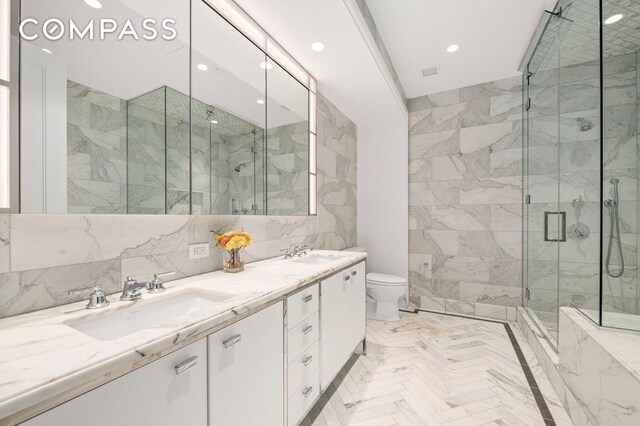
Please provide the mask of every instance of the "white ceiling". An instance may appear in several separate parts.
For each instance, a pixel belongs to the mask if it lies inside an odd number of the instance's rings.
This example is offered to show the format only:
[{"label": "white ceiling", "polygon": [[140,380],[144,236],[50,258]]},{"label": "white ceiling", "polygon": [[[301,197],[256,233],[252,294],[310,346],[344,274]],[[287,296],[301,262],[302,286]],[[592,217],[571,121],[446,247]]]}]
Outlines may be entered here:
[{"label": "white ceiling", "polygon": [[[345,2],[353,0],[234,0],[302,65],[317,79],[320,92],[326,96],[359,126],[370,126],[372,130],[377,126],[387,126],[393,120],[406,114],[406,108],[398,104],[397,94],[391,90],[362,35],[355,23]],[[322,41],[327,46],[323,52],[318,53],[311,50],[311,43]]]},{"label": "white ceiling", "polygon": [[[552,9],[558,0],[366,0],[380,32],[407,96],[411,98],[514,76],[520,74],[517,69],[545,9]],[[438,67],[439,75],[422,77],[422,69]],[[451,54],[446,52],[447,47],[453,44],[461,45],[458,52]]]}]

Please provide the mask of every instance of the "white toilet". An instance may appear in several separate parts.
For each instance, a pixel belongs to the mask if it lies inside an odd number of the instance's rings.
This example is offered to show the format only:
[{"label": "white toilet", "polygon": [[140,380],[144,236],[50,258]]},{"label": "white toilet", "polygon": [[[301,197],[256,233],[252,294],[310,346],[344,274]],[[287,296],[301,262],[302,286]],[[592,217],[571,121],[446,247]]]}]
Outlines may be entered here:
[{"label": "white toilet", "polygon": [[[377,273],[367,273],[366,278],[367,318],[382,321],[400,321],[399,309],[407,306],[406,296],[407,290],[407,280],[401,277]],[[366,252],[366,249],[361,247],[352,247],[344,251]]]}]

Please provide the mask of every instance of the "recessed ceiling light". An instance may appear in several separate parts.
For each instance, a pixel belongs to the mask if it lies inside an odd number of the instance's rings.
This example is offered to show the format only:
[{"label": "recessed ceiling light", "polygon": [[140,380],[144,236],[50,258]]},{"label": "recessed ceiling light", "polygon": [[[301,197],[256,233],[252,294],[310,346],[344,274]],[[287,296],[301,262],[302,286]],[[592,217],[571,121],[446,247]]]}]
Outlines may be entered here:
[{"label": "recessed ceiling light", "polygon": [[316,52],[322,52],[325,48],[325,47],[324,43],[320,42],[316,42],[311,45],[312,50]]},{"label": "recessed ceiling light", "polygon": [[102,8],[102,3],[98,0],[84,0],[87,5],[93,8],[98,9]]},{"label": "recessed ceiling light", "polygon": [[198,63],[197,68],[202,71],[206,71],[208,70],[208,66],[204,64],[199,64]]},{"label": "recessed ceiling light", "polygon": [[448,53],[453,53],[457,51],[458,51],[460,46],[456,44],[452,44],[454,45],[451,45],[446,49]]},{"label": "recessed ceiling light", "polygon": [[216,120],[211,120],[210,122],[213,124],[218,124],[218,121]]},{"label": "recessed ceiling light", "polygon": [[42,51],[46,53],[50,54],[54,53],[52,51],[46,48],[41,48]]},{"label": "recessed ceiling light", "polygon": [[273,68],[273,65],[271,63],[267,62],[261,62],[260,64],[260,68],[267,70],[269,70]]},{"label": "recessed ceiling light", "polygon": [[609,25],[618,22],[623,19],[624,15],[622,14],[615,14],[611,16],[604,21],[605,25]]},{"label": "recessed ceiling light", "polygon": [[264,100],[260,99],[259,98],[256,102],[259,104],[264,104],[265,102]]}]

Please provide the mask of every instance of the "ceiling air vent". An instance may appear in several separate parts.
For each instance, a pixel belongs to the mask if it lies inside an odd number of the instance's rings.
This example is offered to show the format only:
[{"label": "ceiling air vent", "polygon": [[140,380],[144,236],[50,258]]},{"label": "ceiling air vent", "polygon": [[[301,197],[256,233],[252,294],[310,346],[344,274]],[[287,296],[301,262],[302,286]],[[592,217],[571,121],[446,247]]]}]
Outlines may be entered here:
[{"label": "ceiling air vent", "polygon": [[438,69],[437,67],[434,67],[430,68],[422,70],[422,77],[426,77],[438,74]]}]

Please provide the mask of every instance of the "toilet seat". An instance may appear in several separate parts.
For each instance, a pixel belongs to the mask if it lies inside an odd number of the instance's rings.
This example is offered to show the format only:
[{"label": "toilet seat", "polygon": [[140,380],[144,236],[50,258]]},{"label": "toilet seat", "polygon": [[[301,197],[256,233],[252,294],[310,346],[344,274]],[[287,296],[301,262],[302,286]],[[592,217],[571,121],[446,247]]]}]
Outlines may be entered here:
[{"label": "toilet seat", "polygon": [[404,278],[391,275],[376,273],[369,273],[366,278],[368,285],[383,286],[406,286],[407,282]]}]

